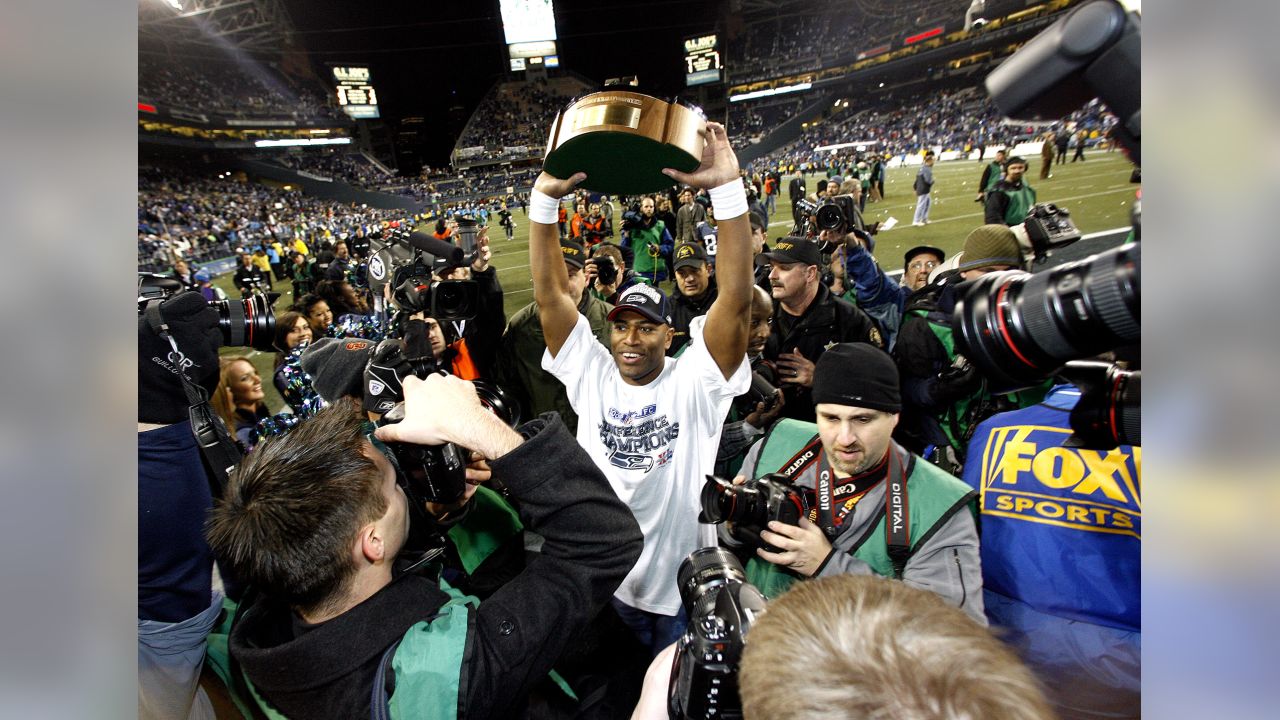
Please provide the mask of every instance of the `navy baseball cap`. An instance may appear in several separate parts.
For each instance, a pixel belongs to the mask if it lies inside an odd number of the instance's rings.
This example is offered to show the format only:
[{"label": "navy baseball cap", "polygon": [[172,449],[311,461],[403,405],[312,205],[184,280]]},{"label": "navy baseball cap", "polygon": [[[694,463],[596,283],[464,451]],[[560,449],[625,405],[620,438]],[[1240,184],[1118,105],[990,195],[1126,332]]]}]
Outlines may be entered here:
[{"label": "navy baseball cap", "polygon": [[668,325],[672,324],[670,304],[664,293],[658,288],[639,282],[624,290],[614,308],[608,315],[608,319],[612,321],[623,311],[633,311],[654,322]]},{"label": "navy baseball cap", "polygon": [[770,260],[785,264],[802,263],[806,265],[821,265],[821,254],[818,244],[805,238],[794,236],[788,236],[777,241],[774,245],[771,252],[761,253]]}]

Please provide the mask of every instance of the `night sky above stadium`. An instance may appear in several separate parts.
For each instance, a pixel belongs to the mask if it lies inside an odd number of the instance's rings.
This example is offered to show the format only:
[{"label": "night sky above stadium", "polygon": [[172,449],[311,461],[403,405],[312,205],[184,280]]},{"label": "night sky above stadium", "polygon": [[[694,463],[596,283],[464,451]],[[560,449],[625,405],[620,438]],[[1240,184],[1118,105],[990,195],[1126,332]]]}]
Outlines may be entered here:
[{"label": "night sky above stadium", "polygon": [[[369,65],[384,119],[392,121],[411,116],[425,117],[432,140],[427,149],[428,162],[442,163],[454,140],[445,129],[449,106],[460,105],[468,116],[491,85],[507,73],[508,63],[498,0],[451,2],[351,2],[347,0],[284,0],[301,43],[308,51],[319,74],[327,62]],[[560,65],[596,81],[624,75],[639,75],[642,90],[660,96],[684,94],[684,67],[681,43],[683,37],[715,28],[717,2],[610,0],[555,0]]]}]

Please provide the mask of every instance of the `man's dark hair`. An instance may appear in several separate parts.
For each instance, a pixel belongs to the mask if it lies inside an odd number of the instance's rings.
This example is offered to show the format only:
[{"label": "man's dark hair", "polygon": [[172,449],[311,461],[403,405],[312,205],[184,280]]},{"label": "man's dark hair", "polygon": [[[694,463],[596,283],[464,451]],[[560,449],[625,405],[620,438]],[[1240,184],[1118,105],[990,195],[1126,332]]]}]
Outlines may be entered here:
[{"label": "man's dark hair", "polygon": [[389,504],[382,492],[383,474],[365,451],[369,446],[357,402],[342,399],[283,435],[266,439],[231,473],[224,497],[217,502],[206,525],[207,540],[218,558],[241,580],[261,590],[271,598],[308,613],[324,610],[341,598],[356,570],[351,547],[360,528],[384,515]]},{"label": "man's dark hair", "polygon": [[1023,158],[1015,155],[1010,157],[1006,161],[1006,167],[1017,164],[1020,164],[1024,166],[1028,165],[1027,161]]}]

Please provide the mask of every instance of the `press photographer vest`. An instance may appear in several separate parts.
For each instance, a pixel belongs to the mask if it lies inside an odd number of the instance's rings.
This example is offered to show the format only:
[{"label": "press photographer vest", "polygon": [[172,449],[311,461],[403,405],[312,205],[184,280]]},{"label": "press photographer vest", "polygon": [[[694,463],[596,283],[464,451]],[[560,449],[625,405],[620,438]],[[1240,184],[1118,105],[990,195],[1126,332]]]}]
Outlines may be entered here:
[{"label": "press photographer vest", "polygon": [[655,220],[653,225],[648,228],[636,228],[628,230],[628,237],[633,253],[633,265],[632,269],[636,275],[652,280],[655,274],[660,271],[664,271],[664,266],[659,249],[661,245],[662,234],[665,226],[662,220]]},{"label": "press photographer vest", "polygon": [[[891,443],[889,452],[898,453],[906,460],[903,466],[907,479],[903,500],[908,512],[908,537],[905,545],[891,548],[885,510],[881,506],[870,526],[847,552],[866,563],[880,576],[901,579],[906,564],[923,543],[957,512],[966,507],[975,511],[973,501],[977,494],[962,482],[926,462],[921,462],[895,443]],[[756,463],[754,475],[758,477],[771,472],[786,474],[795,481],[804,476],[817,477],[821,445],[816,424],[787,419],[776,424],[765,437]],[[768,598],[774,599],[802,577],[789,570],[752,556],[745,569],[748,580]]]},{"label": "press photographer vest", "polygon": [[1029,211],[1036,204],[1036,191],[1023,181],[1020,187],[1014,188],[1001,181],[994,190],[1004,193],[1008,197],[1009,201],[1004,217],[1004,224],[1011,226],[1020,224],[1024,222]]}]

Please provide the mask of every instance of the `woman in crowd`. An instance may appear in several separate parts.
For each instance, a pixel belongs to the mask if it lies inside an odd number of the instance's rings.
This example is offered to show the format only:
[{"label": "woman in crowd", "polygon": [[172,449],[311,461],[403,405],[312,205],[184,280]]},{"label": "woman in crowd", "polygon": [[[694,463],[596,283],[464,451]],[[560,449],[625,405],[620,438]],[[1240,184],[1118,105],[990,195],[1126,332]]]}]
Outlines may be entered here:
[{"label": "woman in crowd", "polygon": [[314,294],[307,294],[301,299],[296,307],[306,318],[311,328],[313,337],[327,337],[332,336],[330,330],[333,325],[334,315],[326,300],[318,295]]},{"label": "woman in crowd", "polygon": [[225,357],[220,360],[220,381],[212,400],[214,407],[246,451],[250,450],[256,442],[257,436],[253,429],[259,420],[270,415],[264,400],[265,396],[260,377],[252,363],[242,357]]},{"label": "woman in crowd", "polygon": [[273,378],[273,384],[286,402],[296,414],[319,409],[319,396],[313,387],[311,377],[301,369],[300,358],[302,353],[309,344],[313,336],[313,330],[306,317],[299,312],[290,309],[277,317],[274,344],[277,349]]}]

